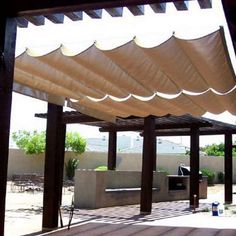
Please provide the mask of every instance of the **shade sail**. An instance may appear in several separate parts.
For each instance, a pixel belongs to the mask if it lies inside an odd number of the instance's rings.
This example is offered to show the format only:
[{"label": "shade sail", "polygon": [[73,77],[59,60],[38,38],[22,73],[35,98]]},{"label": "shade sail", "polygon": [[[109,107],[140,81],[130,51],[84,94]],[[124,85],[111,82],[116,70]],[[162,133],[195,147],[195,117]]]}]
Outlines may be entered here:
[{"label": "shade sail", "polygon": [[[207,111],[217,114],[227,110],[231,113],[236,115],[236,107],[235,103],[236,93],[236,81],[232,66],[229,59],[222,28],[219,30],[203,37],[191,40],[178,39],[174,35],[160,45],[150,47],[141,44],[135,39],[117,47],[104,50],[99,48],[98,44],[94,44],[82,52],[72,51],[69,47],[62,46],[43,55],[29,49],[16,58],[14,79],[17,86],[13,86],[16,91],[23,93],[59,104],[65,99],[73,99],[77,102],[70,101],[69,105],[74,108],[94,116],[99,115],[111,119],[116,116],[125,117],[132,115],[144,117],[151,114],[158,116],[168,114],[181,115],[187,113],[197,116],[203,115]],[[29,93],[30,89],[37,92]]]}]

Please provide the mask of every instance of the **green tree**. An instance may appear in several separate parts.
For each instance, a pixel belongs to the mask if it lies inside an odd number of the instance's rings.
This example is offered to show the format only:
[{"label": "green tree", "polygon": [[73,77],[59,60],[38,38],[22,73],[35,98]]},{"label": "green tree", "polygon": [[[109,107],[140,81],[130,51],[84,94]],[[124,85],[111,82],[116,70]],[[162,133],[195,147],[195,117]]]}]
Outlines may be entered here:
[{"label": "green tree", "polygon": [[31,132],[23,130],[19,130],[18,132],[14,132],[12,135],[12,138],[13,140],[20,149],[25,151],[26,154],[39,154],[44,152],[45,148],[45,132],[41,132],[39,133],[36,131]]},{"label": "green tree", "polygon": [[[219,143],[221,144],[216,144],[208,145],[202,148],[201,147],[201,151],[205,152],[207,155],[212,156],[224,156],[224,150],[225,148],[223,143]],[[234,148],[233,151],[233,156],[236,156],[236,151]]]},{"label": "green tree", "polygon": [[[44,132],[39,132],[35,131],[31,132],[23,130],[19,130],[18,132],[14,132],[12,135],[12,139],[21,150],[25,151],[26,154],[39,154],[44,152],[45,151],[45,147],[46,133]],[[70,132],[66,134],[65,147],[65,148],[68,152],[68,150],[75,152],[76,154],[80,154],[84,152],[86,147],[86,140],[81,137],[78,133],[74,132]]]},{"label": "green tree", "polygon": [[81,153],[85,152],[86,144],[86,140],[79,135],[81,134],[74,132],[70,132],[66,134],[65,149],[68,151],[72,151],[76,153],[77,154],[83,154]]},{"label": "green tree", "polygon": [[203,151],[207,153],[207,155],[212,156],[224,156],[224,144],[222,143],[218,144],[207,145],[204,149],[203,147]]}]

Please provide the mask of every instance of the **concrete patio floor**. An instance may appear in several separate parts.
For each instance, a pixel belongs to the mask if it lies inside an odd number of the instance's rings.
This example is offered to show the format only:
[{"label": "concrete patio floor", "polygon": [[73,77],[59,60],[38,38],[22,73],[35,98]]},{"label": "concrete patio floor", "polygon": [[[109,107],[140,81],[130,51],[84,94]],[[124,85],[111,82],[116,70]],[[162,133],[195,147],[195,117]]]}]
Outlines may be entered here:
[{"label": "concrete patio floor", "polygon": [[[60,229],[56,231],[57,235],[112,235],[128,235],[173,235],[177,236],[188,235],[236,235],[236,227],[235,223],[236,215],[227,213],[225,216],[212,216],[211,209],[211,202],[216,201],[223,202],[223,189],[221,185],[208,188],[208,199],[202,200],[198,211],[209,208],[210,212],[200,212],[193,214],[189,207],[188,201],[153,203],[153,210],[151,215],[143,216],[139,215],[139,205],[123,206],[104,208],[93,210],[75,210],[70,231],[65,230],[64,232]],[[42,213],[42,201],[43,197],[42,192],[28,193],[12,193],[10,190],[7,195],[6,220],[5,235],[9,236],[26,235],[52,235],[52,232],[43,234],[41,231]],[[63,206],[70,206],[73,193],[67,190],[63,195]],[[64,225],[68,225],[68,212],[65,208],[62,212]],[[236,202],[236,198],[234,193],[234,198],[233,207]],[[223,231],[220,229],[229,229]]]}]

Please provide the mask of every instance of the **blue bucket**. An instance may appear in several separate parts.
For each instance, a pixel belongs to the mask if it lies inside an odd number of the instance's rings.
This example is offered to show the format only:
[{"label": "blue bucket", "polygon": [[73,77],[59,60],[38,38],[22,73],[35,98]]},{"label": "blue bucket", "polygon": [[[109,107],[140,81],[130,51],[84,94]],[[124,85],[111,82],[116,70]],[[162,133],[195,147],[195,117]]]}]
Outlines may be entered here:
[{"label": "blue bucket", "polygon": [[221,204],[217,201],[216,201],[212,203],[212,215],[215,216],[219,216],[219,204]]}]

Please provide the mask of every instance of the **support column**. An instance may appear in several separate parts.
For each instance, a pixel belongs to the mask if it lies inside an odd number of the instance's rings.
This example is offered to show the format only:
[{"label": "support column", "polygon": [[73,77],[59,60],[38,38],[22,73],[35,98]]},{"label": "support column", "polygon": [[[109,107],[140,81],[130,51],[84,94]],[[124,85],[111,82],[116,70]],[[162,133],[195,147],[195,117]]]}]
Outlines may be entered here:
[{"label": "support column", "polygon": [[191,130],[190,158],[190,206],[191,208],[200,206],[199,205],[199,128],[197,127],[192,127]]},{"label": "support column", "polygon": [[143,146],[143,148],[142,169],[141,191],[141,200],[140,213],[143,214],[151,214],[152,206],[152,195],[153,173],[153,161],[156,155],[156,146],[155,125],[155,117],[151,116],[149,116],[144,119]]},{"label": "support column", "polygon": [[[155,154],[153,160],[153,171],[156,171],[157,167],[156,160],[157,162],[157,144],[154,145],[154,149],[156,150],[152,151],[156,153]],[[156,144],[156,135],[155,137],[155,142]]]},{"label": "support column", "polygon": [[60,106],[48,103],[48,108],[47,120],[46,141],[45,160],[44,179],[44,185],[43,208],[43,229],[52,229],[58,227],[58,212],[61,201],[62,192],[64,160],[65,140],[66,126],[61,123],[62,119],[63,108]]},{"label": "support column", "polygon": [[232,202],[232,196],[233,192],[232,185],[232,167],[233,163],[232,158],[232,134],[230,133],[225,133],[225,151],[224,166],[225,178],[224,182],[225,186],[225,203],[227,204],[231,204]]},{"label": "support column", "polygon": [[0,110],[1,108],[0,117],[0,236],[4,235],[5,208],[7,177],[8,162],[9,148],[10,123],[12,96],[13,77],[14,71],[15,54],[16,34],[16,24],[15,19],[9,18],[4,17],[2,12],[0,15]]},{"label": "support column", "polygon": [[117,149],[117,132],[115,131],[110,131],[109,134],[108,152],[108,170],[114,170],[116,169],[116,165]]}]

